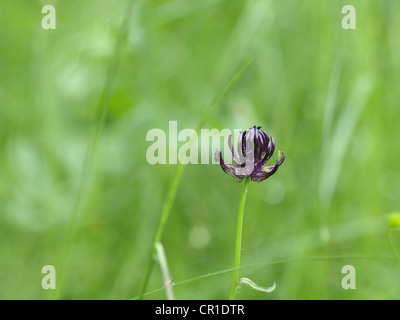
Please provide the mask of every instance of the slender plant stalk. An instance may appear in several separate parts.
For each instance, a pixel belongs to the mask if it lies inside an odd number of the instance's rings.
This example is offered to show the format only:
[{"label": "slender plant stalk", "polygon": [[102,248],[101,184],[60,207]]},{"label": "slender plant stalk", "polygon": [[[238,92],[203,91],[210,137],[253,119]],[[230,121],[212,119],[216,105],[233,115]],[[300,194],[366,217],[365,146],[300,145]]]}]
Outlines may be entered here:
[{"label": "slender plant stalk", "polygon": [[[177,190],[180,182],[184,166],[179,163],[171,186],[168,192],[163,205],[160,217],[159,216],[157,227],[148,258],[142,284],[139,295],[139,299],[143,299],[151,273],[154,262],[154,257],[156,253],[155,246],[157,242],[161,242],[165,226],[170,214],[176,195]],[[207,121],[216,107],[223,99],[229,90],[241,77],[256,58],[253,56],[245,61],[229,79],[218,94],[212,101],[203,114],[195,130],[197,133]],[[193,139],[189,140],[193,142]]]},{"label": "slender plant stalk", "polygon": [[395,247],[392,238],[392,233],[397,231],[397,233],[400,229],[389,229],[386,235],[387,235],[387,240],[392,251],[398,260],[400,261],[400,257],[399,253]]},{"label": "slender plant stalk", "polygon": [[243,223],[244,211],[247,193],[247,189],[250,179],[247,178],[244,182],[239,207],[237,225],[236,238],[235,261],[233,279],[232,286],[230,294],[230,300],[234,300],[235,298],[238,282],[240,263],[241,253],[242,231],[243,227]]},{"label": "slender plant stalk", "polygon": [[165,200],[161,213],[160,217],[156,231],[153,241],[151,251],[147,262],[146,269],[139,297],[142,299],[146,289],[154,262],[154,257],[156,253],[156,244],[161,242],[163,232],[164,228],[169,216],[176,194],[180,181],[183,170],[183,164],[178,164],[177,170],[175,176]]},{"label": "slender plant stalk", "polygon": [[163,245],[159,242],[157,242],[156,245],[157,255],[161,270],[164,283],[164,287],[166,291],[167,299],[170,300],[175,300],[173,291],[172,286],[172,278],[170,273],[166,256],[165,251]]}]

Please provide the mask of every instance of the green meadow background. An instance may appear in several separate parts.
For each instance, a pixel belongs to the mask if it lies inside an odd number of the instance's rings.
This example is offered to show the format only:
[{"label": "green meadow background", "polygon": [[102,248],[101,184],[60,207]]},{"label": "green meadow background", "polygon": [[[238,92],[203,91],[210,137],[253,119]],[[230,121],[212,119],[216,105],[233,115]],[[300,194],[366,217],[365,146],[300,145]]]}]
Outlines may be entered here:
[{"label": "green meadow background", "polygon": [[[153,143],[145,140],[147,132],[155,127],[168,131],[168,121],[178,120],[178,129],[195,128],[205,111],[235,72],[254,56],[253,62],[229,89],[201,128],[208,129],[245,129],[258,124],[275,138],[277,149],[285,151],[287,159],[276,174],[264,182],[249,185],[244,221],[241,275],[266,288],[276,282],[277,290],[268,294],[243,286],[237,294],[237,299],[398,299],[400,291],[400,232],[388,229],[387,214],[400,210],[399,136],[400,102],[400,3],[396,0],[250,0],[170,0],[66,1],[2,0],[0,6],[0,299],[130,299],[138,296],[158,219],[178,165],[149,165],[146,160],[146,150]],[[241,186],[224,174],[218,165],[185,165],[162,240],[175,286],[176,299],[227,299],[231,285],[236,225]],[[146,291],[145,299],[166,299],[160,268],[155,262]],[[351,4],[356,8],[357,30],[343,30],[341,7]],[[42,268],[45,264],[56,267],[57,290],[42,290]],[[49,3],[56,8],[56,30],[42,30],[42,7]],[[356,290],[344,290],[341,285],[344,265],[353,265],[356,270]]]}]

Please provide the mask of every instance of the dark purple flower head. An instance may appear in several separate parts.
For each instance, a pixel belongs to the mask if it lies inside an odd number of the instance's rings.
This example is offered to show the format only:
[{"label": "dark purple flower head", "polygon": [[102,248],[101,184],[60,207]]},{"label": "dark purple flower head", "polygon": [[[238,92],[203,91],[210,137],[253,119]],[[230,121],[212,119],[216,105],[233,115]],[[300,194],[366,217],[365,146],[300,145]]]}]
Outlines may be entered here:
[{"label": "dark purple flower head", "polygon": [[217,151],[216,155],[222,169],[229,175],[239,179],[241,181],[244,179],[249,178],[253,181],[260,182],[266,179],[275,173],[280,165],[282,164],[285,158],[285,152],[280,153],[280,157],[274,166],[266,166],[266,164],[273,154],[275,149],[275,143],[273,137],[269,137],[266,132],[262,131],[261,126],[257,127],[255,126],[241,133],[239,138],[237,151],[236,153],[232,145],[232,135],[229,136],[228,143],[233,156],[233,160],[234,164],[228,164],[223,161],[221,150]]}]

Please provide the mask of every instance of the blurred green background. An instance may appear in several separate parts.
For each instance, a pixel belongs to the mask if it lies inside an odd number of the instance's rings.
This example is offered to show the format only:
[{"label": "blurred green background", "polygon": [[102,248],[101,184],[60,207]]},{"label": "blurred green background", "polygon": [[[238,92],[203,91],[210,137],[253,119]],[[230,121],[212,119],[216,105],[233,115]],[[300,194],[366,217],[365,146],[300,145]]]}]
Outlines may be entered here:
[{"label": "blurred green background", "polygon": [[[218,105],[203,128],[246,129],[256,124],[274,136],[278,149],[286,152],[286,161],[274,176],[263,183],[250,183],[244,221],[242,264],[272,263],[244,269],[239,273],[262,286],[278,285],[273,293],[267,294],[242,287],[237,299],[395,299],[399,297],[400,262],[387,242],[387,213],[399,210],[400,188],[399,118],[400,36],[399,2],[395,0],[333,1],[309,0],[207,0],[135,1],[77,0],[61,1],[3,0],[0,9],[0,299],[127,299],[137,297],[143,278],[146,261],[163,202],[176,170],[177,165],[149,165],[146,160],[147,132],[155,127],[168,131],[168,120],[178,120],[178,130],[195,127],[205,110],[234,72],[250,57],[255,56],[255,60]],[[206,277],[179,285],[183,281],[233,267],[236,222],[241,186],[231,181],[217,165],[186,165],[163,239],[177,299],[226,299],[229,295],[232,273]],[[357,30],[344,30],[341,25],[343,6],[349,3],[356,7]],[[55,265],[57,272],[57,290],[42,290],[43,265]],[[48,4],[56,6],[56,30],[41,29],[42,7]],[[341,285],[343,265],[356,267],[357,290],[344,290]],[[155,263],[147,291],[163,288],[159,265]],[[400,251],[400,232],[391,232],[393,247]],[[160,289],[146,299],[165,299],[165,292]]]}]

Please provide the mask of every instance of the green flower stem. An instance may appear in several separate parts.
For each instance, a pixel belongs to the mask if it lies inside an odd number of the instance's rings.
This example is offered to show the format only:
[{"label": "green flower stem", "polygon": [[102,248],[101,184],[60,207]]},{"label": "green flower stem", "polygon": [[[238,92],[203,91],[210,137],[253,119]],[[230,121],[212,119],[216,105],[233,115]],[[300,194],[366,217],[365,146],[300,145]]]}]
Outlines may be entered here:
[{"label": "green flower stem", "polygon": [[240,265],[241,249],[242,235],[243,223],[244,211],[247,193],[247,188],[250,180],[248,177],[244,182],[239,207],[237,225],[236,238],[235,261],[234,271],[233,278],[232,286],[230,294],[230,300],[235,300],[236,291],[238,284],[239,271]]},{"label": "green flower stem", "polygon": [[[143,281],[140,290],[139,299],[143,299],[154,263],[154,257],[156,253],[155,243],[161,242],[165,226],[167,222],[173,205],[175,200],[177,190],[179,185],[183,170],[183,165],[179,164],[172,183],[171,187],[168,192],[159,218],[157,224],[156,232],[155,233],[144,273]],[[205,111],[198,124],[195,131],[199,132],[202,127],[207,121],[216,107],[223,99],[233,85],[240,79],[243,74],[249,67],[256,58],[252,57],[246,60],[230,78],[219,93],[214,99]]]}]

